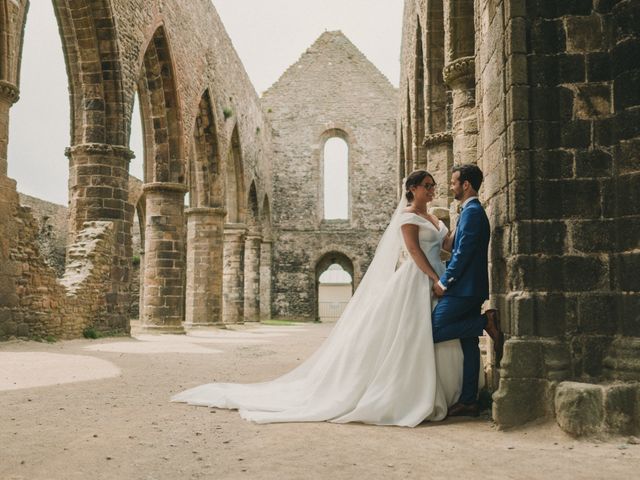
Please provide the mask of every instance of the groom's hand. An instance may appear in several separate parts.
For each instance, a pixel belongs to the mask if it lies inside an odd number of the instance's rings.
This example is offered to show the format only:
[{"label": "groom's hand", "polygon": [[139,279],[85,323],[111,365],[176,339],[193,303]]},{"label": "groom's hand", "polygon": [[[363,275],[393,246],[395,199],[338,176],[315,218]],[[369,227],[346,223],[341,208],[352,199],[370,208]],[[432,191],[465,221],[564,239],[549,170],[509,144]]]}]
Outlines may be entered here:
[{"label": "groom's hand", "polygon": [[440,298],[440,297],[444,296],[445,291],[442,288],[437,281],[433,286],[432,289],[436,297]]}]

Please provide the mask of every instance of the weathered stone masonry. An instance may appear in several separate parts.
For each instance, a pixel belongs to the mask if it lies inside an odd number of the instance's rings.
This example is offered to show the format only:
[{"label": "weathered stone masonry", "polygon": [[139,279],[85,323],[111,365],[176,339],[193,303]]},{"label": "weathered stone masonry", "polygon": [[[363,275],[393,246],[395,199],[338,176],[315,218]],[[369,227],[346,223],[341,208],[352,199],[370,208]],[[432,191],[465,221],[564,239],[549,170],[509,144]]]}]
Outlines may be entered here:
[{"label": "weathered stone masonry", "polygon": [[[194,315],[210,305],[222,305],[222,259],[212,268],[185,278],[185,259],[220,258],[223,228],[210,228],[211,242],[198,242],[195,236],[186,235],[184,192],[190,192],[191,209],[212,209],[213,217],[206,222],[219,224],[220,211],[228,211],[229,189],[233,191],[238,223],[245,222],[246,185],[254,185],[257,205],[268,205],[271,185],[269,129],[265,127],[258,98],[210,1],[202,0],[189,2],[165,1],[54,1],[69,76],[71,111],[69,232],[70,244],[86,245],[82,248],[68,247],[67,274],[72,258],[77,281],[84,285],[91,280],[99,299],[83,298],[83,288],[72,287],[70,281],[56,282],[54,274],[42,260],[36,246],[25,246],[29,254],[16,256],[17,246],[35,237],[36,225],[15,213],[30,214],[19,206],[14,183],[6,177],[6,143],[10,105],[18,99],[18,66],[28,1],[3,0],[0,10],[0,53],[0,184],[2,188],[2,249],[0,253],[0,336],[49,334],[59,336],[77,336],[85,327],[114,331],[129,331],[131,268],[131,229],[135,207],[144,224],[141,275],[147,280],[141,289],[143,327],[150,329],[180,330],[187,314],[192,324],[201,322]],[[138,91],[145,134],[144,183],[141,198],[132,198],[127,181],[131,154],[128,143],[134,92]],[[52,320],[32,320],[26,305],[17,324],[14,313],[19,305],[45,304],[34,299],[49,295],[55,299],[47,311]],[[82,251],[90,245],[94,252],[110,252],[108,273],[94,261],[82,265]],[[34,292],[19,286],[25,271],[40,271]],[[72,296],[79,299],[72,320],[65,306]],[[219,309],[203,323],[220,323],[223,313]],[[15,262],[27,262],[31,267],[16,270]],[[208,294],[201,297],[193,292],[204,289]],[[97,225],[111,233],[97,233]],[[40,318],[39,310],[33,309],[33,316]],[[96,286],[97,277],[105,283]],[[191,265],[191,272],[201,265]]]},{"label": "weathered stone masonry", "polygon": [[[318,267],[324,258],[344,259],[357,285],[369,264],[382,231],[386,226],[396,202],[398,174],[393,163],[395,144],[394,128],[396,103],[396,91],[388,81],[341,32],[325,32],[282,76],[262,97],[263,108],[273,128],[274,166],[273,228],[274,232],[273,255],[272,313],[278,317],[301,318],[313,320],[317,319],[317,295]],[[322,157],[325,141],[334,136],[344,139],[349,146],[349,220],[323,220],[323,170]]]},{"label": "weathered stone masonry", "polygon": [[[437,64],[451,91],[447,108],[452,111],[452,120],[440,137],[450,136],[455,161],[476,161],[486,174],[481,196],[492,222],[491,264],[492,302],[502,310],[502,326],[509,336],[501,369],[495,373],[494,418],[502,426],[516,425],[541,416],[555,416],[564,429],[577,435],[608,430],[623,433],[640,432],[640,316],[638,273],[640,169],[639,165],[640,59],[640,1],[562,1],[523,0],[475,1],[408,0],[406,4],[401,87],[410,103],[416,104],[416,42],[424,42],[425,66]],[[406,149],[416,144],[416,133],[407,127],[418,122],[405,114],[416,110],[402,106],[400,124],[406,139],[400,162],[407,163]],[[445,62],[431,49],[433,34],[444,35]],[[426,97],[426,117],[442,110],[441,104]],[[467,72],[474,66],[464,83],[452,82],[452,74]],[[436,74],[428,69],[426,84],[437,84]],[[438,162],[426,164],[440,171]],[[415,37],[420,29],[428,34]]]}]

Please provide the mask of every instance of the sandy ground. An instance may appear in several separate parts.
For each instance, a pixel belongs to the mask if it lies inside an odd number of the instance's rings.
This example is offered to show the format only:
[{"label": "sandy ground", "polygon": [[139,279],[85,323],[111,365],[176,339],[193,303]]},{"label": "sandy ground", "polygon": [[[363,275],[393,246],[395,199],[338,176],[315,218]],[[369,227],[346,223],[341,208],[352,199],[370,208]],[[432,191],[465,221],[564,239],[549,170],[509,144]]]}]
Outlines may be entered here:
[{"label": "sandy ground", "polygon": [[453,419],[412,429],[323,423],[259,425],[245,422],[235,412],[168,403],[169,396],[181,390],[213,380],[251,382],[272,378],[291,369],[309,355],[329,332],[331,324],[287,327],[260,326],[232,331],[202,332],[187,336],[150,336],[70,341],[47,344],[17,341],[0,344],[0,479],[134,479],[324,479],[399,478],[538,479],[636,479],[640,469],[640,445],[628,444],[625,438],[581,441],[570,439],[549,422],[506,432],[497,430],[487,416],[476,419]]}]

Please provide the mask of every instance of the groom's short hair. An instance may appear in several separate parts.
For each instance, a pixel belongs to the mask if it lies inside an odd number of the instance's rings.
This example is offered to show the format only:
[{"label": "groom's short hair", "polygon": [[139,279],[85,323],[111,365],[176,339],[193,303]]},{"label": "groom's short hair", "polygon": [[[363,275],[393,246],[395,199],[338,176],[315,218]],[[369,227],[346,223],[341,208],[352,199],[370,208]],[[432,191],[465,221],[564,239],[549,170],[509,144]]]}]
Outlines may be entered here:
[{"label": "groom's short hair", "polygon": [[483,180],[483,174],[481,170],[478,166],[471,164],[462,164],[462,165],[453,166],[452,173],[459,172],[459,180],[461,184],[465,181],[469,181],[470,185],[474,188],[475,191],[479,191],[481,185]]}]

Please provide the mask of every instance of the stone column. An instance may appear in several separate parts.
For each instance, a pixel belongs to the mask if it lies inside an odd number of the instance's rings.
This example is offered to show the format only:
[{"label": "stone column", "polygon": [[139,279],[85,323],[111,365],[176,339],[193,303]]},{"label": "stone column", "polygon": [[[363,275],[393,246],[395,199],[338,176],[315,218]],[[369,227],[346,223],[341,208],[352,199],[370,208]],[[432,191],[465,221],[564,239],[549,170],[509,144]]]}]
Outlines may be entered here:
[{"label": "stone column", "polygon": [[143,186],[146,197],[145,248],[144,295],[142,304],[141,327],[146,330],[161,333],[183,333],[184,305],[184,291],[183,286],[184,270],[184,195],[187,189],[184,184],[170,183],[150,183]]},{"label": "stone column", "polygon": [[260,247],[260,300],[260,320],[269,320],[271,317],[271,286],[272,252],[272,242],[269,240],[263,240]]},{"label": "stone column", "polygon": [[452,90],[452,125],[453,159],[454,164],[461,164],[465,163],[476,164],[477,158],[478,124],[475,97],[475,62],[473,57],[463,57],[452,61],[445,66],[443,72],[444,80]]},{"label": "stone column", "polygon": [[0,80],[0,176],[7,176],[7,169],[8,165],[7,158],[7,151],[9,131],[9,114],[11,106],[19,99],[19,91],[16,86],[4,80]]},{"label": "stone column", "polygon": [[448,208],[450,203],[453,199],[450,190],[450,182],[451,170],[453,165],[452,142],[452,133],[448,131],[425,135],[423,144],[427,152],[428,162],[428,171],[433,175],[437,185],[436,190],[436,197],[432,205],[434,207]]},{"label": "stone column", "polygon": [[246,237],[245,241],[244,264],[244,321],[253,322],[259,321],[260,311],[260,261],[262,236],[251,231]]},{"label": "stone column", "polygon": [[187,221],[186,301],[185,322],[185,328],[223,325],[222,318],[223,252],[223,239],[225,210],[221,208],[191,208],[186,211]]},{"label": "stone column", "polygon": [[223,322],[226,324],[234,324],[243,323],[244,317],[244,252],[246,229],[245,224],[227,224],[224,228],[223,262]]},{"label": "stone column", "polygon": [[129,164],[133,154],[126,146],[92,143],[75,145],[67,148],[65,153],[69,159],[69,240],[74,240],[77,234],[81,232],[85,222],[100,221],[113,221],[116,234],[116,242],[110,274],[112,285],[111,290],[105,293],[107,318],[96,319],[94,326],[99,329],[114,331],[129,331],[129,307],[130,273],[132,252],[131,237],[131,221],[134,207],[128,201]]}]

